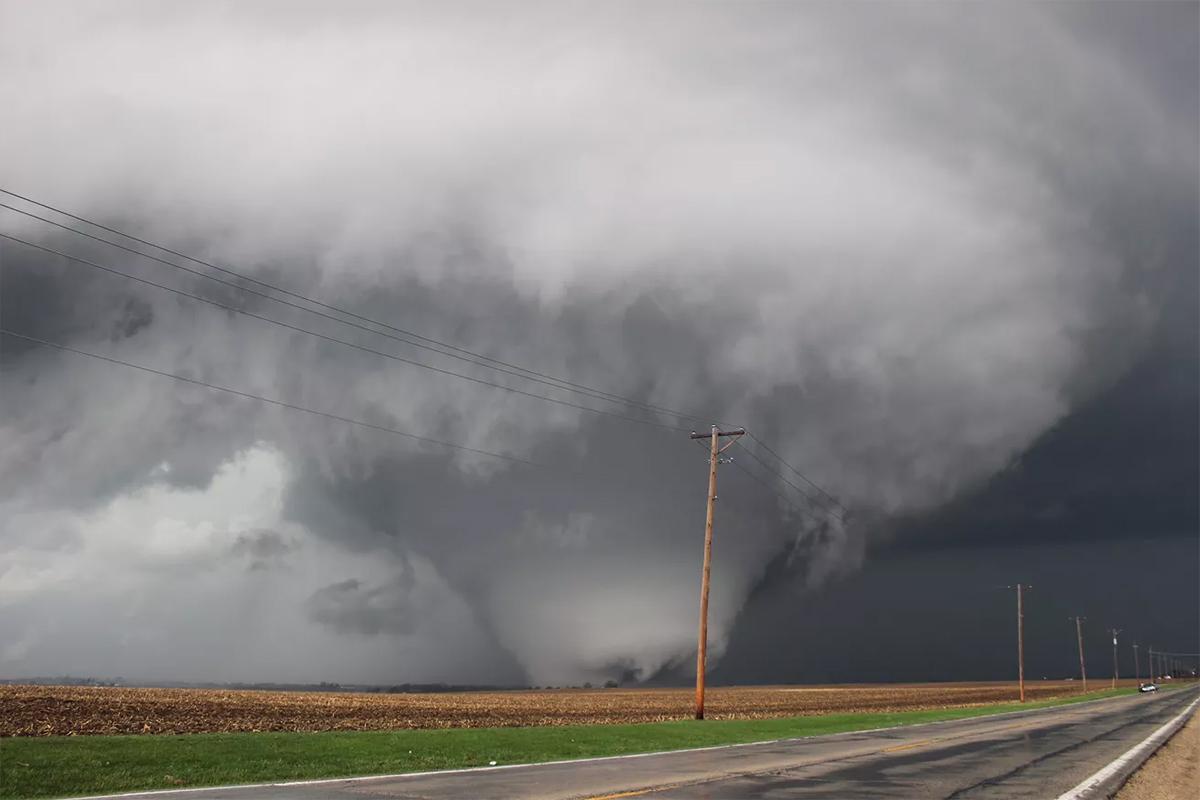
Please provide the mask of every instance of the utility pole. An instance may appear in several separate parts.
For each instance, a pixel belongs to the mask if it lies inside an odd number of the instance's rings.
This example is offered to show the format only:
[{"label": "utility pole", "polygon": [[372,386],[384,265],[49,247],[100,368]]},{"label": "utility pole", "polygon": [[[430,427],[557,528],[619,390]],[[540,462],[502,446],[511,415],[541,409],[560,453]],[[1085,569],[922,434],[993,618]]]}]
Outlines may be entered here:
[{"label": "utility pole", "polygon": [[1087,691],[1087,680],[1082,635],[1082,623],[1087,617],[1075,616],[1074,619],[1076,625],[1078,646],[1079,651],[1080,671],[1082,683],[1082,689],[1085,694]]},{"label": "utility pole", "polygon": [[[1023,590],[1031,589],[1033,585],[1015,584],[1017,603],[1018,660],[1019,698],[1021,703],[1025,703],[1024,660],[1023,633]],[[1005,588],[1015,588],[1011,585]]]},{"label": "utility pole", "polygon": [[1113,649],[1113,668],[1111,688],[1115,690],[1119,675],[1118,646],[1118,635],[1122,630],[1113,628],[1110,631],[1112,635]]},{"label": "utility pole", "polygon": [[[732,431],[720,431],[717,426],[713,425],[709,434],[690,433],[692,439],[710,438],[710,461],[700,602],[695,709],[695,719],[700,720],[704,719],[704,706],[708,609],[712,544],[714,513],[714,505],[717,498],[717,471],[721,453],[736,442],[738,438],[746,432],[743,428]],[[730,441],[723,446],[718,445],[720,437],[731,437]]]},{"label": "utility pole", "polygon": [[1148,649],[1148,669],[1149,671],[1148,680],[1151,684],[1155,682],[1154,661],[1154,650],[1151,645]]},{"label": "utility pole", "polygon": [[1134,654],[1135,676],[1135,680],[1140,686],[1140,668],[1138,651],[1139,647],[1135,640],[1132,645],[1132,647]]}]

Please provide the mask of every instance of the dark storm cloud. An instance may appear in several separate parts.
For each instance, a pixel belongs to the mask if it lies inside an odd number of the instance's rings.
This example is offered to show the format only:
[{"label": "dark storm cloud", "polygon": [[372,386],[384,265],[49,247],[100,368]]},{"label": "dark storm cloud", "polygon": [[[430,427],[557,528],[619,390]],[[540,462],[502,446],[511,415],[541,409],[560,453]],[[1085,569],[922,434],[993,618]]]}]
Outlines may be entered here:
[{"label": "dark storm cloud", "polygon": [[[722,470],[713,610],[714,651],[749,638],[751,611],[778,586],[833,586],[890,535],[896,549],[932,536],[897,526],[987,482],[1054,425],[1076,424],[1088,440],[1087,403],[1133,403],[1139,363],[1192,311],[1178,309],[1177,274],[1194,267],[1197,128],[1174,65],[1195,65],[1196,38],[1178,33],[1195,8],[1129,14],[1108,7],[779,5],[529,8],[518,26],[486,5],[437,10],[360,3],[335,18],[323,6],[263,3],[165,12],[158,6],[103,6],[63,18],[8,4],[0,37],[0,103],[23,121],[0,146],[17,188],[402,327],[589,386],[746,425],[855,508],[843,526],[820,512],[793,513],[736,468]],[[356,675],[389,683],[467,664],[452,680],[553,683],[668,672],[689,660],[703,512],[704,453],[685,436],[426,373],[3,244],[3,325],[164,370],[549,465],[541,470],[403,441],[4,339],[3,485],[6,597],[30,623],[10,633],[4,664],[41,664],[65,637],[38,621],[62,614],[55,583],[69,570],[33,551],[28,529],[51,524],[82,538],[76,568],[118,563],[106,603],[155,592],[139,550],[113,533],[129,523],[156,526],[151,565],[208,564],[211,602],[145,611],[167,638],[183,623],[216,647],[243,636],[244,668],[264,679],[333,640]],[[433,356],[58,234],[5,210],[4,229],[249,310],[408,357]],[[1053,508],[1074,506],[1072,495],[1016,482],[995,508],[1035,502],[1059,538]],[[1011,516],[997,518],[953,539],[1006,540]],[[252,643],[289,625],[289,650]],[[1181,408],[1192,395],[1169,382],[1154,385]],[[443,356],[437,366],[498,378]],[[1064,470],[1078,449],[1044,457]],[[599,406],[541,386],[520,388]],[[50,31],[70,47],[38,48]]]},{"label": "dark storm cloud", "polygon": [[[867,570],[813,593],[782,555],[773,561],[740,613],[720,676],[728,680],[785,681],[995,678],[1011,655],[1011,594],[994,590],[1021,580],[1035,585],[1026,622],[1030,675],[1072,676],[1078,667],[1070,634],[1060,623],[1068,616],[1084,612],[1093,621],[1085,640],[1094,655],[1107,657],[1106,625],[1125,629],[1122,672],[1133,674],[1131,642],[1170,648],[1191,652],[1200,649],[1196,596],[1200,570],[1200,292],[1195,261],[1186,254],[1198,251],[1195,220],[1180,226],[1179,254],[1159,279],[1166,288],[1162,314],[1139,362],[1110,387],[1105,388],[1044,434],[1007,468],[935,512],[883,525]],[[765,662],[760,654],[768,648],[774,657]]]},{"label": "dark storm cloud", "polygon": [[1198,498],[1200,437],[1196,413],[1200,399],[1194,366],[1155,352],[1111,388],[1043,436],[1028,453],[979,492],[970,493],[938,513],[936,523],[927,521],[909,526],[916,529],[898,534],[897,539],[914,546],[989,545],[998,541],[1037,541],[1127,539],[1164,535],[1196,539],[1200,514]]},{"label": "dark storm cloud", "polygon": [[1035,586],[1026,599],[1027,675],[1056,677],[1075,675],[1077,665],[1072,629],[1063,620],[1078,613],[1089,617],[1085,646],[1107,666],[1107,627],[1123,628],[1122,674],[1133,674],[1131,642],[1141,642],[1143,659],[1148,645],[1188,652],[1200,650],[1197,592],[1200,585],[1200,359],[1196,358],[1200,331],[1195,270],[1185,266],[1177,272],[1180,290],[1143,360],[1123,377],[1042,436],[1015,464],[935,513],[886,525],[864,570],[814,591],[781,554],[768,567],[740,614],[718,676],[725,680],[762,682],[989,679],[1012,674],[1012,592],[999,589],[1020,581]]},{"label": "dark storm cloud", "polygon": [[1079,405],[1072,413],[1039,437],[1022,456],[988,481],[930,515],[902,523],[891,544],[895,548],[941,548],[949,546],[987,546],[998,541],[1092,541],[1170,536],[1195,540],[1200,532],[1200,361],[1200,276],[1189,253],[1200,252],[1197,219],[1180,226],[1179,251],[1159,278],[1168,289],[1158,321],[1137,363],[1115,382]]},{"label": "dark storm cloud", "polygon": [[1140,642],[1143,676],[1147,647],[1197,653],[1200,618],[1195,600],[1200,549],[1194,536],[1097,541],[995,543],[989,547],[881,555],[868,561],[861,571],[814,593],[798,581],[779,581],[750,599],[713,680],[762,683],[1016,679],[1015,592],[1005,587],[1020,580],[1034,586],[1025,596],[1026,676],[1060,678],[1079,675],[1073,615],[1088,616],[1084,634],[1089,676],[1107,679],[1111,672],[1111,638],[1103,633],[1109,627],[1121,628],[1121,675],[1133,676],[1131,643]]}]

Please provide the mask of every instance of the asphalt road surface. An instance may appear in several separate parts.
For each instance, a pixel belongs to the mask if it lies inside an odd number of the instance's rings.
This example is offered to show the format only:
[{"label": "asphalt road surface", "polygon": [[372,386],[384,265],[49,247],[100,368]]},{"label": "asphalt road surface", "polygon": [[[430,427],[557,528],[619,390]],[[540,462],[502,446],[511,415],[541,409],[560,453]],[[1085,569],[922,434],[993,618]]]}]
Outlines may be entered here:
[{"label": "asphalt road surface", "polygon": [[219,789],[153,793],[154,800],[279,800],[283,798],[340,800],[378,798],[474,800],[508,798],[532,800],[642,797],[648,800],[781,798],[1056,798],[1147,737],[1155,729],[1185,709],[1198,694],[1194,689],[1125,697],[1037,711],[868,732],[651,755],[413,775]]}]

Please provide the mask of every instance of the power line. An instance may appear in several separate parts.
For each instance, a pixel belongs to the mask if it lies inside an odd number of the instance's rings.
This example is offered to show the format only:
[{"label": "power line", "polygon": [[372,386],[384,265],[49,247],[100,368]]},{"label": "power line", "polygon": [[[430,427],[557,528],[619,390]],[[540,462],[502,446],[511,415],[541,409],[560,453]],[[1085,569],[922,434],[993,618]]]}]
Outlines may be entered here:
[{"label": "power line", "polygon": [[[842,507],[843,513],[837,513],[832,510],[830,506],[824,505],[818,502],[810,495],[794,483],[793,483],[780,473],[771,469],[769,465],[748,448],[743,447],[743,451],[761,465],[768,473],[782,481],[797,491],[808,501],[837,519],[844,522],[843,515],[846,510]],[[835,501],[833,503],[841,508],[841,504]],[[756,438],[750,434],[751,438]]]},{"label": "power line", "polygon": [[[738,443],[749,457],[756,461],[764,470],[767,474],[783,482],[798,492],[810,506],[813,506],[844,523],[844,516],[831,510],[829,506],[823,505],[817,501],[803,489],[790,481],[782,474],[772,469],[770,465],[757,456],[754,452],[749,450],[739,439]],[[747,470],[743,470],[749,474],[769,489],[780,498],[784,500],[785,496]],[[791,506],[790,501],[785,501],[795,510],[800,511],[795,506]],[[809,512],[801,512],[808,514],[814,518],[819,518]],[[754,439],[753,434],[747,431],[747,435]],[[843,511],[849,511],[843,507]]]},{"label": "power line", "polygon": [[593,408],[507,386],[372,348],[281,321],[128,273],[51,248],[36,244],[9,234],[0,233],[0,237],[55,255],[80,264],[222,309],[317,338],[410,365],[430,370],[437,373],[459,378],[497,389],[593,413],[660,428],[679,431],[683,429],[657,422]]},{"label": "power line", "polygon": [[733,466],[741,471],[763,487],[769,492],[774,495],[790,508],[798,513],[807,515],[814,519],[820,519],[808,511],[806,511],[793,504],[788,498],[739,462],[735,460],[731,462]]},{"label": "power line", "polygon": [[[129,253],[243,292],[376,335],[518,378],[542,384],[551,388],[693,421],[705,420],[705,417],[637,400],[563,379],[491,357],[368,317],[133,235],[10,190],[0,186],[0,192],[36,206],[104,231],[339,314],[386,329],[382,331],[253,289],[159,257],[4,203],[0,207]],[[424,368],[578,409],[681,432],[684,429],[592,408],[516,389],[360,346],[247,312],[88,262],[14,237],[7,238],[136,280],[276,324]],[[797,476],[844,512],[848,510],[837,498],[787,461],[752,432],[748,432],[749,437]],[[802,494],[810,502],[816,502],[809,494],[775,471],[746,449],[768,471]],[[392,331],[419,341],[402,338],[386,331]]]},{"label": "power line", "polygon": [[314,409],[168,372],[35,337],[0,327],[0,334],[79,355],[213,390],[354,425],[456,450],[482,455],[544,469],[557,469],[530,460],[413,434],[402,430]]},{"label": "power line", "polygon": [[463,361],[563,390],[613,402],[635,406],[684,419],[703,421],[705,417],[635,400],[598,389],[561,379],[443,342],[318,300],[129,234],[0,187],[1,192],[83,223],[252,283],[325,309],[419,340],[415,342],[310,308],[173,262],[1,202],[0,207],[124,251],[241,291],[346,325]]},{"label": "power line", "polygon": [[844,512],[847,511],[846,507],[839,502],[834,496],[810,479],[799,470],[786,461],[786,460],[752,433],[749,436],[752,440],[777,459],[785,466],[807,483],[831,501]]},{"label": "power line", "polygon": [[[558,379],[544,380],[511,370],[492,366],[458,355],[381,331],[347,320],[250,288],[205,273],[155,256],[91,234],[1,202],[0,207],[36,219],[64,230],[151,260],[218,284],[329,320],[415,347],[463,361],[467,363],[545,385],[555,389],[580,394],[600,400],[637,406],[642,405],[635,401],[606,396],[597,389],[594,393],[573,389],[550,381]],[[36,247],[41,246],[11,237],[18,241]],[[401,331],[407,335],[416,335]],[[485,356],[478,357],[487,360]]]},{"label": "power line", "polygon": [[[790,499],[752,471],[736,460],[731,460],[731,464],[762,486],[769,492],[774,495],[793,511],[818,522],[825,522],[823,518],[814,513],[809,509],[802,508],[794,504]],[[840,517],[834,517],[840,520]]]}]

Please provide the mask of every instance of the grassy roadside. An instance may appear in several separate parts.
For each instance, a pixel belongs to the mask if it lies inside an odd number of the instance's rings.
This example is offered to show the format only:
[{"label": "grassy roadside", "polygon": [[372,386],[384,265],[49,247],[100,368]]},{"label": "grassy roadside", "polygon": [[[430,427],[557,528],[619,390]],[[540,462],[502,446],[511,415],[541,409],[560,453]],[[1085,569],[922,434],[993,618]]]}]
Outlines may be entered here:
[{"label": "grassy roadside", "polygon": [[0,739],[0,798],[41,798],[140,790],[406,772],[533,762],[625,754],[820,735],[882,727],[967,718],[1019,710],[1060,705],[1132,693],[1134,689],[1116,689],[1022,704],[1013,703],[915,712],[828,715],[754,720],[688,721],[627,725],[306,733],[250,733],[149,736],[20,737]]}]

